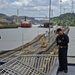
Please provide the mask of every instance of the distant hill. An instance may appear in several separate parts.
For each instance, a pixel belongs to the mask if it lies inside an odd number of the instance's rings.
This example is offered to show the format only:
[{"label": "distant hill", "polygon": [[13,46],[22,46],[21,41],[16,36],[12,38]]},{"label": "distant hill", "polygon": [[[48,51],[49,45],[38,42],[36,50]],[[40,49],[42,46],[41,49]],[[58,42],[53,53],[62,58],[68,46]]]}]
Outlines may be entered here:
[{"label": "distant hill", "polygon": [[[61,21],[61,24],[63,25],[63,24],[66,24],[70,26],[75,26],[75,13],[66,13],[66,14],[62,14],[63,15],[58,16],[51,19],[54,21],[55,24],[59,24],[60,25],[60,21]],[[61,20],[60,20],[61,19]]]},{"label": "distant hill", "polygon": [[[8,21],[8,22],[12,22],[14,19],[16,21],[17,20],[17,16],[16,15],[8,16],[4,14],[0,13],[0,19],[4,19]],[[41,21],[34,19],[36,18],[30,17],[27,16],[27,19],[31,21],[31,23],[34,23],[32,24],[37,23]],[[19,16],[18,19],[19,22],[21,22],[21,20],[25,18],[25,16]],[[0,22],[1,22],[1,21],[0,20]],[[4,20],[4,22],[5,22],[5,21]]]},{"label": "distant hill", "polygon": [[6,18],[7,16],[7,15],[0,13],[0,18],[3,17],[1,18]]},{"label": "distant hill", "polygon": [[[67,14],[63,14],[59,16],[52,18],[52,19],[54,22],[54,24],[59,24],[60,26],[60,20],[61,18],[61,23],[62,25],[66,24],[70,26],[75,26],[75,13],[65,13]],[[16,21],[17,20],[17,16],[16,15],[8,16],[5,14],[0,13],[0,22],[12,22],[14,19]],[[28,20],[30,20],[33,24],[37,23],[41,23],[41,19],[40,21],[35,19],[36,18],[26,16]],[[19,22],[21,22],[21,20],[25,18],[25,16],[19,16],[18,19]]]}]

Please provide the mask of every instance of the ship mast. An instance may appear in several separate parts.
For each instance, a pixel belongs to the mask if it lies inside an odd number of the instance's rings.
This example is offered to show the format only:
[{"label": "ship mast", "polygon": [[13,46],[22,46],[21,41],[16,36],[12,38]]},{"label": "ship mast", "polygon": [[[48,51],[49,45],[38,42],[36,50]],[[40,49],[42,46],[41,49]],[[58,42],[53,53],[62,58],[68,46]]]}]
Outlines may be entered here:
[{"label": "ship mast", "polygon": [[51,15],[51,0],[49,0],[49,40],[48,40],[50,44],[50,27],[51,17],[50,19]]},{"label": "ship mast", "polygon": [[19,9],[17,9],[17,23],[18,23],[19,11]]}]

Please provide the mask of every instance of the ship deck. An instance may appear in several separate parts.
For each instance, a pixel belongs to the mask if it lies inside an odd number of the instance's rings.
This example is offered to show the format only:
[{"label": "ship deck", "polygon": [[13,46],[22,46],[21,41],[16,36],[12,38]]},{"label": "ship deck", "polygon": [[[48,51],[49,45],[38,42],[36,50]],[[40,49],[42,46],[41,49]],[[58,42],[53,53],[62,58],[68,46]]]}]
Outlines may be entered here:
[{"label": "ship deck", "polygon": [[[25,55],[19,56],[10,61],[5,64],[1,66],[0,67],[0,75],[16,75],[14,74],[19,75],[75,75],[75,70],[74,72],[75,68],[75,61],[73,62],[69,62],[68,68],[69,67],[68,73],[61,72],[57,74],[58,65],[59,65],[57,57],[59,56],[55,55],[51,55],[45,54],[47,55],[44,54],[42,55]],[[75,56],[68,56],[68,59],[70,60],[74,59],[72,60],[75,60]]]},{"label": "ship deck", "polygon": [[71,75],[75,75],[75,63],[69,63],[68,66],[68,73],[64,73],[63,71],[58,73],[59,74],[57,74],[58,66],[59,65],[58,60],[55,65],[51,74],[50,73],[47,75]]}]

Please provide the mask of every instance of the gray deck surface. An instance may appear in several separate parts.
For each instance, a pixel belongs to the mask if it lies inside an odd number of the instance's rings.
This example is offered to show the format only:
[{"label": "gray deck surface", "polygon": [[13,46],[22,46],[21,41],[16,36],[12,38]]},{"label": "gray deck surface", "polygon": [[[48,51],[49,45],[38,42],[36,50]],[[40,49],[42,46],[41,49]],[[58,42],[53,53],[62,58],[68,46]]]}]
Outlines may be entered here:
[{"label": "gray deck surface", "polygon": [[[68,73],[60,72],[59,71],[58,75],[75,75],[75,66],[69,66],[68,64]],[[56,75],[58,67],[58,63],[57,61],[51,75]],[[50,75],[49,73],[48,75]]]}]

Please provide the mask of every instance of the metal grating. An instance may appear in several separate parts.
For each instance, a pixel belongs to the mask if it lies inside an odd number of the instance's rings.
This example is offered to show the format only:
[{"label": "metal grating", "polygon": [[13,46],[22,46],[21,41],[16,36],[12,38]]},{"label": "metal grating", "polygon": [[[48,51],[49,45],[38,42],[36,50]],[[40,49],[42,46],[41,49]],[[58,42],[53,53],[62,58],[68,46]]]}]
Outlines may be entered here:
[{"label": "metal grating", "polygon": [[[53,69],[55,65],[57,59],[57,55],[53,55],[45,54],[47,55],[43,54],[45,55],[29,55],[19,56],[12,60],[1,66],[0,67],[0,75],[51,75]],[[75,59],[75,56],[68,56],[69,59]],[[72,62],[69,62],[69,65],[75,65],[75,60],[72,64]],[[72,69],[70,72],[71,74]]]},{"label": "metal grating", "polygon": [[56,61],[57,57],[54,57],[50,55],[27,55],[23,56],[20,56],[12,60],[5,64],[0,67],[0,75],[46,75],[51,71],[52,71],[53,68]]}]

